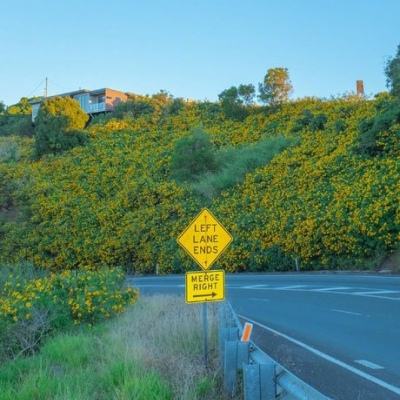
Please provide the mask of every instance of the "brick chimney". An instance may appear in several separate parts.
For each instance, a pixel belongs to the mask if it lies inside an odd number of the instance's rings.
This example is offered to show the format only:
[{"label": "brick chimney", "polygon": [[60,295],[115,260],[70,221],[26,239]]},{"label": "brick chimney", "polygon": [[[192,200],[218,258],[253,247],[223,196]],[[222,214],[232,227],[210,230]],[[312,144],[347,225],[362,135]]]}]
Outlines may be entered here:
[{"label": "brick chimney", "polygon": [[364,97],[365,94],[364,89],[364,84],[363,80],[357,80],[356,83],[356,92],[357,96],[362,97]]}]

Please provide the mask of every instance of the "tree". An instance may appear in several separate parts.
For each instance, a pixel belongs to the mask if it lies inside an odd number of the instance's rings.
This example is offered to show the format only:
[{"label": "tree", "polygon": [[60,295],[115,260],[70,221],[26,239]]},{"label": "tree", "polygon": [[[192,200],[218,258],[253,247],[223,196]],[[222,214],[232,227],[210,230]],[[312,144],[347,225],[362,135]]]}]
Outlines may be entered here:
[{"label": "tree", "polygon": [[81,131],[85,126],[89,117],[81,108],[77,101],[68,97],[56,97],[44,101],[41,105],[38,115],[35,121],[36,125],[35,132],[35,152],[37,157],[41,157],[44,154],[51,153],[55,154],[82,144],[86,141],[86,135]]},{"label": "tree", "polygon": [[19,102],[6,108],[5,108],[4,104],[0,102],[0,136],[18,135],[21,136],[31,136],[33,132],[31,117],[31,106],[27,97],[22,97]]},{"label": "tree", "polygon": [[385,71],[387,78],[387,85],[393,95],[400,98],[400,46],[399,44],[395,57],[391,58],[388,62],[386,66]]},{"label": "tree", "polygon": [[248,115],[248,111],[245,106],[252,104],[254,97],[255,93],[255,89],[253,85],[249,84],[250,85],[241,85],[237,88],[238,87],[233,86],[227,89],[220,93],[218,97],[221,105],[222,110],[227,117],[233,119],[242,120]]},{"label": "tree", "polygon": [[19,102],[15,104],[8,107],[7,110],[7,114],[12,115],[27,115],[31,114],[31,104],[29,103],[29,99],[25,97],[22,97]]},{"label": "tree", "polygon": [[198,180],[200,176],[208,172],[213,172],[217,171],[219,167],[211,141],[208,134],[201,129],[197,127],[190,136],[181,139],[176,143],[172,159],[172,176],[179,182],[183,182],[192,183]]},{"label": "tree", "polygon": [[288,68],[279,67],[277,68],[273,68],[268,70],[263,82],[259,84],[259,100],[267,104],[273,105],[277,105],[288,101],[289,96],[293,88],[289,77]]},{"label": "tree", "polygon": [[255,93],[255,89],[254,85],[250,84],[244,85],[246,84],[240,84],[238,88],[238,95],[245,105],[251,105],[254,103]]}]

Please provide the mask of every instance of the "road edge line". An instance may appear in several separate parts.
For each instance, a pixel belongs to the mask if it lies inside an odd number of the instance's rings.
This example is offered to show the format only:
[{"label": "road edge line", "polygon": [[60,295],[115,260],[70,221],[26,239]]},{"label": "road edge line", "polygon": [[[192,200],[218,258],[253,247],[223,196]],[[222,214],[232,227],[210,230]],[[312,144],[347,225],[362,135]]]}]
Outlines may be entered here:
[{"label": "road edge line", "polygon": [[396,394],[400,395],[400,387],[395,386],[371,375],[360,370],[323,352],[312,347],[300,341],[285,334],[256,321],[246,316],[241,314],[236,314],[241,318],[246,320],[256,325],[277,335],[282,337],[295,344],[330,362],[335,364],[361,377],[382,387]]}]

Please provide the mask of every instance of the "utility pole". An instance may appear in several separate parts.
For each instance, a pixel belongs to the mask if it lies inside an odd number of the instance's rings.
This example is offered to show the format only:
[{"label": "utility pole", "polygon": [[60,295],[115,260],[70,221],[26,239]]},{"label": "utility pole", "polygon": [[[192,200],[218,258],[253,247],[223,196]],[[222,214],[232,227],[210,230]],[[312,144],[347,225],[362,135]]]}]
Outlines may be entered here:
[{"label": "utility pole", "polygon": [[45,81],[45,96],[43,97],[47,98],[48,94],[48,79],[46,76]]}]

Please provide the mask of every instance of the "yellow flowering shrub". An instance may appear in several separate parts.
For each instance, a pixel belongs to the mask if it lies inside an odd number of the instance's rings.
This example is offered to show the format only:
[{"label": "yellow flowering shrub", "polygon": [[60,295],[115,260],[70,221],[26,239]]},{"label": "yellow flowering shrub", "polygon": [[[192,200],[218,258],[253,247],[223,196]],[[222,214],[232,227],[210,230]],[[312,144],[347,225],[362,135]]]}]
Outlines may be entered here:
[{"label": "yellow flowering shrub", "polygon": [[[294,268],[296,259],[305,268],[324,266],[331,268],[351,268],[365,265],[364,261],[395,248],[399,242],[400,218],[398,199],[400,177],[398,125],[394,125],[377,136],[390,151],[377,158],[362,157],[353,151],[359,138],[359,125],[363,120],[375,117],[377,101],[352,98],[326,100],[306,99],[290,102],[275,109],[255,108],[243,122],[226,119],[215,104],[188,102],[178,114],[165,115],[161,106],[165,100],[160,97],[154,107],[158,112],[137,118],[107,119],[94,123],[87,128],[91,141],[84,147],[76,148],[58,157],[51,157],[38,161],[24,160],[16,164],[0,164],[0,202],[2,192],[21,217],[0,222],[0,258],[10,261],[27,260],[55,271],[80,268],[98,269],[107,266],[122,265],[127,271],[144,272],[179,272],[191,267],[192,263],[177,245],[176,238],[201,207],[208,206],[232,233],[235,240],[219,264],[231,271]],[[243,182],[223,192],[211,201],[201,198],[171,179],[171,158],[176,141],[189,133],[190,129],[200,125],[211,134],[212,141],[217,148],[253,143],[269,135],[297,136],[299,144],[284,151],[267,164],[249,173]],[[91,300],[85,299],[78,307],[91,307]]]},{"label": "yellow flowering shrub", "polygon": [[125,273],[118,269],[101,269],[93,271],[83,269],[76,271],[67,270],[55,273],[36,269],[23,265],[0,269],[0,362],[20,355],[34,354],[48,335],[76,324],[87,323],[91,325],[98,321],[104,320],[125,310],[128,305],[136,302],[138,295],[138,291],[132,288],[125,288]]},{"label": "yellow flowering shrub", "polygon": [[6,279],[0,291],[0,319],[11,323],[32,318],[32,310],[42,310],[51,313],[51,326],[63,326],[72,321],[76,323],[94,323],[99,320],[105,319],[123,311],[127,305],[135,303],[138,295],[137,290],[130,288],[124,288],[125,273],[118,269],[100,269],[96,271],[81,270],[77,271],[66,270],[59,273],[51,273],[28,280],[13,271]]}]

